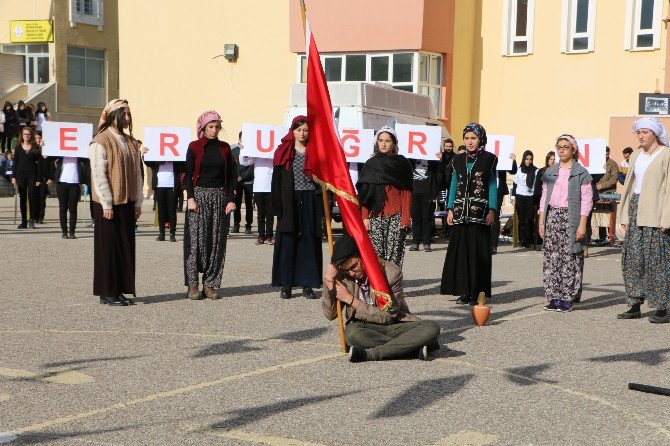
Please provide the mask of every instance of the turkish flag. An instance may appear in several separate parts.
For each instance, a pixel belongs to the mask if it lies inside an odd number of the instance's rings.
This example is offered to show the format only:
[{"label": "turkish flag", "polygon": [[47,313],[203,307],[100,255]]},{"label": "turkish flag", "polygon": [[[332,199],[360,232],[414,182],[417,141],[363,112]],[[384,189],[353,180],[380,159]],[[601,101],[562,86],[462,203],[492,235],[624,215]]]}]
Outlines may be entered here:
[{"label": "turkish flag", "polygon": [[309,133],[309,142],[307,146],[309,165],[314,181],[332,191],[335,195],[346,231],[353,237],[359,250],[365,271],[369,279],[371,290],[380,309],[388,310],[392,304],[389,287],[380,263],[363,223],[357,195],[349,173],[344,153],[335,126],[328,87],[316,44],[308,21],[306,25],[307,71],[307,113]]}]

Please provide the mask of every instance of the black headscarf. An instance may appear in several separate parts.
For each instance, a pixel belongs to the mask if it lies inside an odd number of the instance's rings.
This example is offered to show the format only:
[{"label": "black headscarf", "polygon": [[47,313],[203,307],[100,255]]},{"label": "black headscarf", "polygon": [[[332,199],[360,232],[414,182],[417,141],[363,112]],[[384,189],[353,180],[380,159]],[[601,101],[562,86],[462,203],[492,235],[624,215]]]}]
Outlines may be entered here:
[{"label": "black headscarf", "polygon": [[530,166],[526,166],[525,160],[527,156],[534,156],[531,150],[526,150],[523,154],[521,165],[521,172],[526,174],[526,184],[529,189],[533,188],[535,181],[535,173],[537,168],[532,162]]},{"label": "black headscarf", "polygon": [[411,165],[407,159],[401,155],[387,154],[377,153],[364,164],[359,176],[358,181],[356,185],[361,205],[364,205],[375,213],[380,213],[383,209],[387,199],[386,195],[385,186],[389,185],[401,190],[412,190],[413,180],[413,174]]}]

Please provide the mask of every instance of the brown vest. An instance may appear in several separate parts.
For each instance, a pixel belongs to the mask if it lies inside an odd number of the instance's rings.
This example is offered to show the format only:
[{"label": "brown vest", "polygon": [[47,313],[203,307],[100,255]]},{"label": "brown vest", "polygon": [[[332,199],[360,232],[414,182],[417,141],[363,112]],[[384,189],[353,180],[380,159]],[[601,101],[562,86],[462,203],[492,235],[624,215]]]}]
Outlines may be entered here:
[{"label": "brown vest", "polygon": [[[140,154],[139,145],[135,139],[127,135],[124,136],[128,152],[126,155],[122,147],[110,129],[106,129],[93,138],[92,143],[100,144],[105,150],[107,163],[107,170],[106,174],[112,195],[113,200],[112,204],[115,205],[125,204],[136,200],[137,182],[138,173],[137,170]],[[99,198],[95,188],[96,187],[92,187],[92,200],[99,203]]]}]

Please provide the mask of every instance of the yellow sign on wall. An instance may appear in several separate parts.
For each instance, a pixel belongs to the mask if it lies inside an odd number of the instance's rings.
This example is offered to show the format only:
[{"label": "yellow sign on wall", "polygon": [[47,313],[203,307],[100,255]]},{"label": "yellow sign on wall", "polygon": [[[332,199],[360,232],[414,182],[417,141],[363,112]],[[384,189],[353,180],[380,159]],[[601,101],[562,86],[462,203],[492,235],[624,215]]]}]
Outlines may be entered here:
[{"label": "yellow sign on wall", "polygon": [[53,20],[16,20],[14,21],[10,21],[10,41],[13,43],[37,43],[54,42],[53,27]]}]

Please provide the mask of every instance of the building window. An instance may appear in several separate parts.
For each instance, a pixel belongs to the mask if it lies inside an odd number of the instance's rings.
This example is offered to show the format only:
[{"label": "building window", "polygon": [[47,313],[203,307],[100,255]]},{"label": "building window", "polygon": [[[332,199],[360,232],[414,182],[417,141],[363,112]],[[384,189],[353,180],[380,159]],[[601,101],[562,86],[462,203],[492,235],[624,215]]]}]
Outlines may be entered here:
[{"label": "building window", "polygon": [[77,23],[88,24],[98,26],[99,31],[103,29],[103,15],[104,9],[103,4],[103,0],[70,0],[70,26],[75,27]]},{"label": "building window", "polygon": [[625,43],[625,49],[635,51],[660,49],[661,29],[660,25],[663,5],[661,0],[627,0]]},{"label": "building window", "polygon": [[425,54],[420,54],[419,63],[419,93],[430,97],[436,111],[440,114],[441,108],[442,78],[443,64],[443,59],[441,55]]},{"label": "building window", "polygon": [[535,0],[506,0],[504,4],[503,17],[503,27],[502,54],[505,56],[533,54],[533,46],[534,16]]},{"label": "building window", "polygon": [[[408,52],[399,53],[343,54],[321,54],[322,63],[327,81],[332,82],[384,82],[397,89],[423,94],[430,97],[439,116],[442,112],[443,56],[439,54]],[[299,55],[297,61],[298,81],[302,83],[306,82],[307,74],[307,61],[305,55]]]},{"label": "building window", "polygon": [[563,14],[561,51],[564,53],[582,53],[594,51],[595,43],[596,0],[563,0]]},{"label": "building window", "polygon": [[68,95],[68,104],[73,105],[92,107],[102,107],[105,103],[105,74],[104,51],[78,47],[68,46],[67,51]]},{"label": "building window", "polygon": [[49,48],[48,44],[32,44],[20,45],[2,45],[1,53],[8,54],[22,55],[24,58],[24,68],[25,78],[24,82],[27,84],[44,84],[50,82],[50,65]]}]

